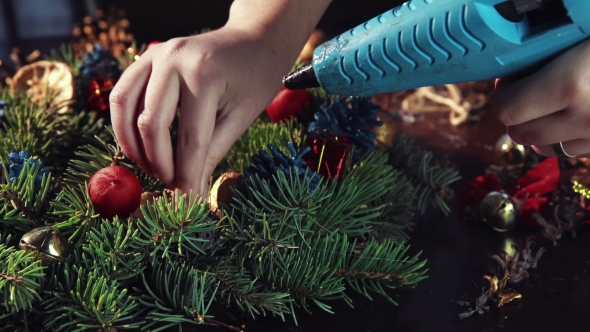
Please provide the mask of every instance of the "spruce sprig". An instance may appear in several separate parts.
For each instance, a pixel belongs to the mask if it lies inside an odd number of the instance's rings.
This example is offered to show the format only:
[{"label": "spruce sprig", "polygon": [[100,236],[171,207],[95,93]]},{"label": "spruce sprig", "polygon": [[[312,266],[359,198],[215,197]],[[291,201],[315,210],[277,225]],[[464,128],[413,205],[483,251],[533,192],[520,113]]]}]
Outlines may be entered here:
[{"label": "spruce sprig", "polygon": [[48,60],[58,61],[66,63],[71,69],[75,76],[79,76],[79,64],[81,60],[76,54],[71,45],[64,43],[57,49],[52,49],[49,55],[45,55],[44,58]]},{"label": "spruce sprig", "polygon": [[7,175],[10,174],[4,163],[0,168],[5,184],[0,184],[0,223],[20,231],[26,232],[37,226],[42,225],[41,218],[44,214],[47,206],[47,194],[49,191],[51,183],[51,178],[50,174],[43,174],[40,187],[36,189],[35,182],[42,166],[38,163],[29,163],[30,158],[23,163],[23,168],[16,179],[10,180]]},{"label": "spruce sprig", "polygon": [[150,256],[166,258],[176,255],[184,255],[188,254],[201,255],[205,253],[202,248],[204,243],[209,241],[199,237],[199,233],[216,231],[217,227],[216,222],[209,218],[209,211],[202,201],[194,199],[191,194],[181,196],[177,190],[173,198],[169,199],[165,191],[162,196],[140,208],[146,221],[137,223],[139,231],[136,241],[138,245],[151,248]]},{"label": "spruce sprig", "polygon": [[183,324],[195,325],[206,324],[213,318],[208,312],[214,300],[218,287],[218,282],[212,278],[207,278],[206,272],[198,270],[177,261],[167,261],[165,265],[156,261],[149,276],[143,274],[144,294],[139,298],[139,302],[148,309],[146,317],[146,322],[141,329],[154,332],[162,331],[176,326],[175,330],[180,330]]},{"label": "spruce sprig", "polygon": [[430,205],[441,210],[443,213],[447,214],[451,211],[446,201],[452,194],[451,185],[459,180],[461,177],[456,169],[449,167],[444,167],[436,163],[431,152],[420,149],[413,140],[404,136],[400,136],[396,140],[393,148],[389,150],[389,163],[406,174],[411,180],[414,187],[414,195],[418,210],[421,214],[425,213],[427,207]]},{"label": "spruce sprig", "polygon": [[49,292],[51,296],[44,302],[46,316],[44,322],[45,327],[54,328],[58,331],[86,331],[90,329],[106,331],[112,331],[119,328],[124,329],[140,328],[142,322],[133,322],[133,318],[137,313],[138,303],[126,288],[119,286],[116,280],[110,280],[106,277],[101,275],[101,271],[95,269],[91,270],[75,266],[66,266],[63,270],[63,278],[58,285],[57,289]]},{"label": "spruce sprig", "polygon": [[42,265],[41,261],[36,259],[34,252],[29,253],[0,243],[0,292],[2,299],[2,310],[0,312],[0,319],[8,317],[19,311],[31,310],[34,302],[41,300],[40,294],[40,290],[45,273],[44,272],[45,267]]},{"label": "spruce sprig", "polygon": [[335,273],[346,279],[348,284],[355,290],[361,294],[371,299],[370,292],[374,292],[384,297],[394,304],[398,304],[387,294],[386,288],[415,287],[418,282],[426,278],[424,274],[428,271],[422,268],[426,265],[426,261],[418,261],[419,253],[412,257],[405,256],[410,246],[397,244],[393,241],[388,239],[378,242],[373,239],[363,245],[363,249],[359,250],[352,246],[345,264]]},{"label": "spruce sprig", "polygon": [[294,120],[290,120],[280,124],[267,122],[257,119],[247,132],[238,139],[231,150],[229,151],[224,160],[227,165],[236,172],[242,172],[244,168],[251,162],[251,158],[258,153],[259,149],[264,149],[267,153],[271,153],[268,144],[276,146],[278,150],[288,155],[289,153],[284,142],[290,142],[299,151],[305,139],[305,128],[302,124]]},{"label": "spruce sprig", "polygon": [[99,227],[92,228],[88,235],[88,240],[81,248],[87,256],[82,259],[85,264],[87,269],[96,269],[100,271],[100,275],[107,277],[110,280],[116,280],[121,284],[127,285],[136,281],[138,277],[147,267],[145,260],[147,254],[145,250],[138,250],[135,246],[139,233],[135,223],[121,220],[116,216],[112,221],[101,223]]}]

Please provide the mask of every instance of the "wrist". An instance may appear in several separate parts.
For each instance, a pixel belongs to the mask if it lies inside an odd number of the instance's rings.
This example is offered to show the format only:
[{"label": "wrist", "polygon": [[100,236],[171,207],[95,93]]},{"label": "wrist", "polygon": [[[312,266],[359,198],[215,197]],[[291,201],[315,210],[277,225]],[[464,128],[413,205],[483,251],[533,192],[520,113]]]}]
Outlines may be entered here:
[{"label": "wrist", "polygon": [[235,31],[239,31],[260,42],[271,52],[288,62],[289,68],[294,62],[328,6],[332,0],[235,0],[231,6],[229,18],[226,27]]}]

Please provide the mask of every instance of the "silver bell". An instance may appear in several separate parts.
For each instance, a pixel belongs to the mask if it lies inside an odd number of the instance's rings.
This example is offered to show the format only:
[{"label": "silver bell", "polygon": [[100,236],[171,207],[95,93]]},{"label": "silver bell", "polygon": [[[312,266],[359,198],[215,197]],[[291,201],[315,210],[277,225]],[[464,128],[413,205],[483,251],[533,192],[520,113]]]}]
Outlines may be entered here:
[{"label": "silver bell", "polygon": [[507,232],[515,227],[520,213],[518,205],[510,196],[502,192],[492,191],[482,201],[480,205],[480,214],[482,219],[495,230],[499,232]]}]

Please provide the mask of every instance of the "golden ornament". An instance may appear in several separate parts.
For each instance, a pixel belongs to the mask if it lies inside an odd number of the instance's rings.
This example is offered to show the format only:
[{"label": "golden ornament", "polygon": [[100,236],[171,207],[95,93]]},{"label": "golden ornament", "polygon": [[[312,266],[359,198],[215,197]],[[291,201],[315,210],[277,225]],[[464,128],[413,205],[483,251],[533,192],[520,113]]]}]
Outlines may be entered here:
[{"label": "golden ornament", "polygon": [[526,146],[518,144],[512,140],[508,134],[503,134],[498,140],[495,145],[494,149],[500,159],[506,164],[516,166],[524,164],[526,157],[527,153]]},{"label": "golden ornament", "polygon": [[519,216],[520,206],[508,195],[502,192],[492,191],[482,201],[480,205],[480,215],[483,220],[495,230],[499,232],[507,232],[515,227]]},{"label": "golden ornament", "polygon": [[312,60],[314,50],[320,45],[326,41],[326,37],[324,33],[320,30],[315,30],[311,35],[306,43],[299,56],[298,61],[301,62],[306,62]]},{"label": "golden ornament", "polygon": [[375,140],[376,144],[379,148],[386,149],[392,148],[394,143],[393,142],[395,138],[396,134],[397,124],[395,120],[392,115],[388,113],[380,110],[377,114],[377,119],[383,123],[381,126],[375,126],[372,131],[376,134]]},{"label": "golden ornament", "polygon": [[65,260],[66,253],[68,244],[61,231],[52,228],[48,226],[44,226],[35,229],[23,235],[20,241],[19,246],[21,250],[25,250],[27,252],[35,252],[38,258],[39,258],[45,263],[57,260],[57,261],[61,261]]},{"label": "golden ornament", "polygon": [[233,197],[233,188],[238,188],[241,183],[243,179],[243,175],[239,173],[235,172],[226,172],[220,176],[212,186],[208,196],[207,201],[209,205],[210,210],[216,214],[221,219],[221,215],[220,206],[230,204]]},{"label": "golden ornament", "polygon": [[12,79],[11,84],[11,88],[12,92],[23,91],[30,97],[33,102],[42,105],[48,105],[57,109],[58,114],[68,113],[71,109],[71,101],[73,100],[75,92],[75,78],[73,72],[67,64],[61,62],[44,60],[32,63],[22,67],[16,73]]}]

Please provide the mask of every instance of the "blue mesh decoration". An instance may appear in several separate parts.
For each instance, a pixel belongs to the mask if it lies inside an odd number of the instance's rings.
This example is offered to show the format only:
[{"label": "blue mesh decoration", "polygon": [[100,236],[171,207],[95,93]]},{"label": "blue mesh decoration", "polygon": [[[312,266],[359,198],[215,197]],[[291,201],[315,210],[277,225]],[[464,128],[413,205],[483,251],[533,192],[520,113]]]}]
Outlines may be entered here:
[{"label": "blue mesh decoration", "polygon": [[253,165],[246,166],[244,169],[244,175],[248,178],[256,174],[263,179],[272,180],[273,175],[280,171],[289,176],[290,172],[296,172],[301,177],[307,177],[307,180],[310,181],[310,189],[313,190],[317,187],[318,182],[320,179],[320,175],[309,170],[308,170],[306,162],[301,158],[310,150],[309,146],[299,153],[298,153],[290,142],[287,142],[287,147],[292,156],[289,157],[280,151],[272,144],[267,144],[272,154],[272,158],[265,150],[260,149],[257,155],[252,158]]},{"label": "blue mesh decoration", "polygon": [[350,99],[344,98],[340,98],[333,100],[329,105],[322,105],[319,111],[314,114],[315,121],[311,122],[308,129],[309,133],[320,135],[326,132],[336,135],[348,137],[353,144],[354,148],[352,159],[353,164],[357,163],[365,154],[374,150],[376,134],[371,131],[371,127],[383,125],[381,121],[377,120],[377,113],[381,110],[379,106],[372,103],[369,97],[350,97]]},{"label": "blue mesh decoration", "polygon": [[109,49],[103,48],[101,44],[98,43],[94,45],[92,50],[85,53],[79,65],[80,75],[86,80],[98,77],[118,77],[123,73],[116,58],[112,56]]},{"label": "blue mesh decoration", "polygon": [[0,99],[0,120],[3,120],[5,118],[6,114],[5,112],[8,110],[8,103],[4,100]]},{"label": "blue mesh decoration", "polygon": [[[17,153],[15,152],[8,153],[8,157],[13,164],[7,165],[8,174],[8,178],[12,181],[16,180],[21,173],[24,167],[24,163],[28,162],[29,165],[33,165],[38,164],[40,168],[34,182],[34,186],[36,190],[40,189],[43,175],[49,175],[49,170],[43,167],[43,162],[39,160],[34,160],[33,158],[29,158],[29,153],[26,151],[21,151]],[[2,166],[0,163],[0,167]]]}]

